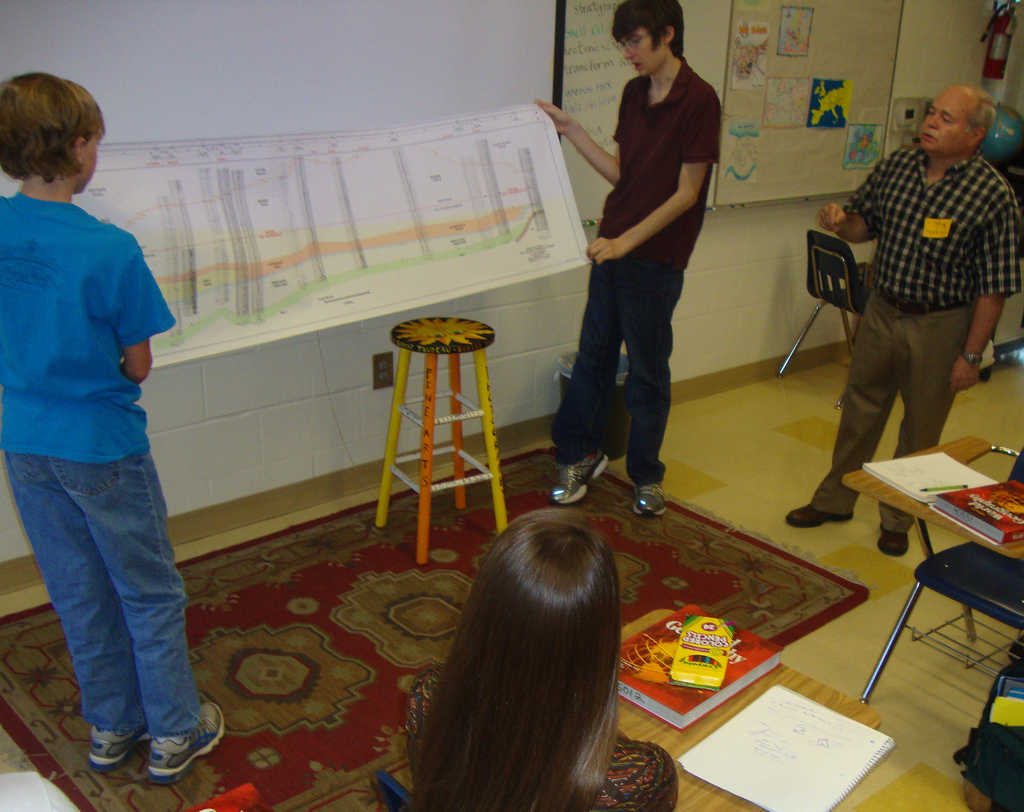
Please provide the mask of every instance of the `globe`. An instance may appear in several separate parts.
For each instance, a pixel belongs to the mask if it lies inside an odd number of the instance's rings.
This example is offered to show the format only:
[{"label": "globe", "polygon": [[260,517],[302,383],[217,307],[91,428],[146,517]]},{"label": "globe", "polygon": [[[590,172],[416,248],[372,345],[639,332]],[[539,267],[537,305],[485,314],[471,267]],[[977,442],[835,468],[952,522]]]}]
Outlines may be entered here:
[{"label": "globe", "polygon": [[1020,149],[1024,140],[1024,117],[1013,108],[1005,105],[999,105],[996,109],[996,115],[993,125],[988,131],[981,145],[982,154],[989,162],[1005,162],[1014,157]]}]

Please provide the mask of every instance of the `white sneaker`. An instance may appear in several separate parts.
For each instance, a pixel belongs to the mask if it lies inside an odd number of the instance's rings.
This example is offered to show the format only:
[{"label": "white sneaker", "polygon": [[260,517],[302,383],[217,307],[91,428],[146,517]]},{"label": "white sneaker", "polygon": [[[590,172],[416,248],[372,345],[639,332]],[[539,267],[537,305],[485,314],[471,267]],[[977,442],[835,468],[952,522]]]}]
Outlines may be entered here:
[{"label": "white sneaker", "polygon": [[196,728],[186,735],[166,738],[153,738],[150,745],[149,772],[151,782],[162,784],[172,783],[187,775],[195,758],[210,753],[218,743],[224,734],[224,723],[221,711],[215,703],[203,703],[200,709],[200,719]]},{"label": "white sneaker", "polygon": [[93,771],[103,773],[111,772],[124,764],[130,757],[137,742],[149,738],[145,725],[141,725],[137,730],[124,734],[120,734],[107,730],[100,730],[93,726],[91,730],[91,745],[89,759],[89,766]]},{"label": "white sneaker", "polygon": [[599,476],[605,469],[609,461],[608,457],[599,450],[576,463],[558,466],[558,483],[552,490],[550,494],[550,503],[560,505],[565,505],[573,503],[583,498],[587,491],[587,483]]},{"label": "white sneaker", "polygon": [[659,482],[636,487],[633,505],[633,511],[636,515],[644,517],[655,517],[663,515],[666,511],[663,489]]}]

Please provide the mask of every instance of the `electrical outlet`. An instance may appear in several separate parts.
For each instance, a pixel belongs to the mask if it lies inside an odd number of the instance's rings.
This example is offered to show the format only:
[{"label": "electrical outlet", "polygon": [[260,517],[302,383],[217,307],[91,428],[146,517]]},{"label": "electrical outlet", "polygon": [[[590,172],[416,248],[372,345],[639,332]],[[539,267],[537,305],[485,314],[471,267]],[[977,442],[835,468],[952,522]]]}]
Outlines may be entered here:
[{"label": "electrical outlet", "polygon": [[373,372],[373,390],[391,387],[394,385],[393,371],[393,352],[389,351],[376,354],[372,356]]}]

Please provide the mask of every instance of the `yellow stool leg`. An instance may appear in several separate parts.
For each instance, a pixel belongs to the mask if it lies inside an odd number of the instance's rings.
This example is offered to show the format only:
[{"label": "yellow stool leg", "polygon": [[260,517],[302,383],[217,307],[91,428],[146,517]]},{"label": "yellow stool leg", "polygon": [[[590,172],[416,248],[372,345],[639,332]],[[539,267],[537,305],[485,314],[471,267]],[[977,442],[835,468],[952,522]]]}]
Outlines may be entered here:
[{"label": "yellow stool leg", "polygon": [[[456,415],[461,413],[461,403],[456,396],[461,393],[461,370],[459,354],[450,354],[449,359],[449,383],[452,394],[450,400],[450,415]],[[453,466],[455,479],[462,479],[465,475],[465,462],[461,455],[463,448],[463,434],[462,421],[451,421],[451,433],[453,449]],[[460,510],[466,508],[466,490],[464,485],[454,488],[455,507]]]},{"label": "yellow stool leg", "polygon": [[390,493],[393,477],[391,466],[395,463],[402,415],[399,408],[404,402],[411,352],[400,348],[390,417],[375,525],[380,529],[386,525],[390,499]]},{"label": "yellow stool leg", "polygon": [[420,466],[418,514],[416,549],[416,563],[422,565],[428,562],[433,453],[433,440],[434,430],[437,365],[437,354],[425,354],[424,391],[420,453]]},{"label": "yellow stool leg", "polygon": [[483,415],[482,419],[489,469],[492,475],[491,486],[497,530],[502,531],[507,525],[507,516],[502,483],[492,404],[487,367],[485,349],[480,349],[473,352],[475,365],[478,394]]}]

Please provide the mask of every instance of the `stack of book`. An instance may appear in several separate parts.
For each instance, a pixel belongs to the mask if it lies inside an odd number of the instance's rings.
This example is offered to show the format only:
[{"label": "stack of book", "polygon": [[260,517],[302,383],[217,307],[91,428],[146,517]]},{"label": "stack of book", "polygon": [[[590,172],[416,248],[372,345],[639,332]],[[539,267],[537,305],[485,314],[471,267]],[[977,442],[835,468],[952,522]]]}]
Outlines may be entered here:
[{"label": "stack of book", "polygon": [[979,535],[986,540],[997,545],[1024,540],[1024,485],[1013,480],[1006,482],[965,489],[939,494],[932,505],[933,509]]},{"label": "stack of book", "polygon": [[678,729],[684,729],[779,665],[782,648],[740,627],[735,627],[724,678],[718,690],[705,689],[671,684],[671,670],[681,633],[689,617],[705,615],[704,610],[689,604],[658,623],[627,639],[622,645],[619,678],[619,692],[620,696]]}]

